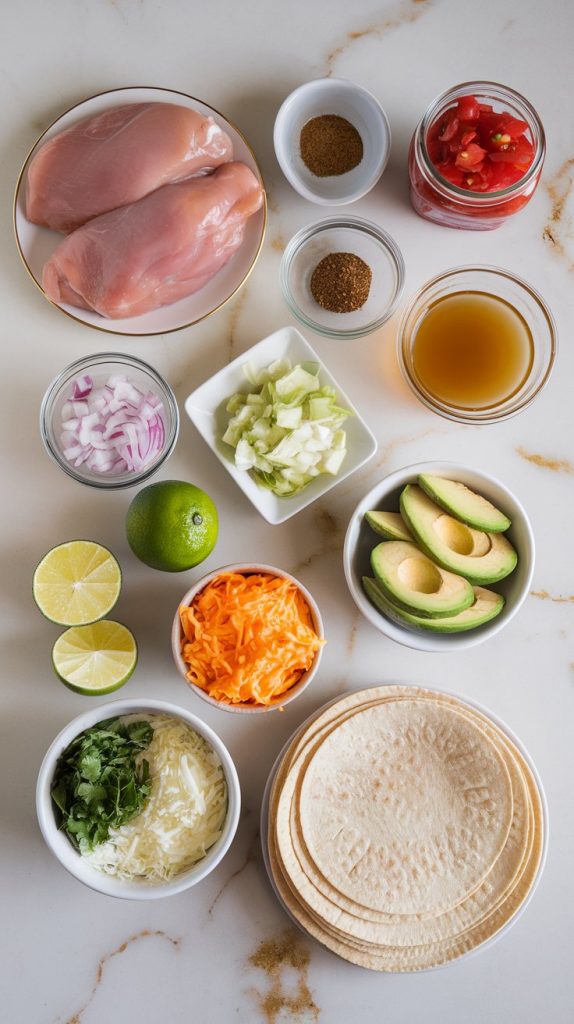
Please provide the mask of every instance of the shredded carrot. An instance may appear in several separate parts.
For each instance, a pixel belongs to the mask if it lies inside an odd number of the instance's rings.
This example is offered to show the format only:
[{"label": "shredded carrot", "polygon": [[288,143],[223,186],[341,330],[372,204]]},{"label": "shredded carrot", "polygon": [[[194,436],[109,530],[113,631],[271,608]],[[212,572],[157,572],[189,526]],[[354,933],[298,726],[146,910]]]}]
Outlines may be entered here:
[{"label": "shredded carrot", "polygon": [[217,700],[227,703],[270,705],[294,685],[311,666],[324,641],[317,635],[309,606],[298,587],[289,580],[266,573],[222,573],[210,582],[194,598],[190,606],[181,606],[179,610],[182,630],[181,652],[188,667],[187,678]]}]

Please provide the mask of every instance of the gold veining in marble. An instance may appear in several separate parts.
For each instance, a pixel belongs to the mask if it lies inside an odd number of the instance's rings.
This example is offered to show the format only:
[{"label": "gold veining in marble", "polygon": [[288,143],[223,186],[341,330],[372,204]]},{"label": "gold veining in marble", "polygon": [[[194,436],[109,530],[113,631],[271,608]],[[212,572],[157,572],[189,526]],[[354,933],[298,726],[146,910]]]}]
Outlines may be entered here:
[{"label": "gold veining in marble", "polygon": [[565,160],[559,169],[551,179],[543,184],[552,203],[550,218],[543,230],[542,238],[551,245],[554,252],[557,256],[567,258],[569,269],[574,269],[574,260],[568,250],[566,242],[574,240],[574,219],[572,214],[568,212],[568,203],[574,184],[574,156]]},{"label": "gold veining in marble", "polygon": [[[258,1009],[265,1024],[275,1024],[287,1018],[297,1024],[308,1024],[319,1020],[320,1010],[315,1001],[308,983],[308,974],[310,962],[310,952],[295,928],[289,927],[278,936],[263,940],[249,958],[249,963],[252,967],[264,971],[270,984],[264,989],[252,990],[257,1002]],[[296,985],[289,984],[291,970],[296,973]]]},{"label": "gold veining in marble", "polygon": [[259,835],[258,830],[252,838],[243,861],[237,869],[232,872],[220,888],[211,903],[208,909],[208,917],[212,916],[216,905],[228,887],[236,878],[240,876],[249,865],[257,861],[260,848]]},{"label": "gold veining in marble", "polygon": [[248,292],[247,286],[244,286],[243,290],[233,304],[230,314],[228,330],[228,357],[227,362],[229,363],[235,358],[234,347],[236,339],[236,332],[239,319],[247,298]]},{"label": "gold veining in marble", "polygon": [[271,238],[270,243],[270,247],[275,250],[281,253],[285,250],[287,243],[285,239],[283,234],[279,231]]},{"label": "gold veining in marble", "polygon": [[555,596],[551,595],[547,590],[540,590],[538,591],[530,591],[531,595],[542,600],[549,600],[554,603],[565,604],[574,603],[574,595],[569,595],[565,596],[561,595]]},{"label": "gold veining in marble", "polygon": [[310,511],[313,516],[315,529],[318,536],[318,544],[313,545],[311,553],[289,570],[296,576],[302,570],[310,567],[317,559],[330,552],[340,552],[342,549],[345,531],[345,527],[339,522],[332,512],[323,507],[319,502],[315,502]]},{"label": "gold veining in marble", "polygon": [[522,446],[518,446],[516,450],[520,457],[529,462],[541,468],[545,468],[555,472],[560,472],[570,474],[574,473],[574,466],[568,459],[560,459],[544,456],[538,453],[531,453],[525,450]]},{"label": "gold veining in marble", "polygon": [[91,1004],[103,979],[106,965],[110,960],[123,953],[131,946],[143,939],[159,937],[165,940],[176,949],[180,947],[181,939],[177,939],[158,929],[154,930],[144,929],[128,938],[115,949],[100,958],[96,971],[96,975],[92,990],[86,1002],[79,1011],[66,1021],[66,1024],[81,1024],[83,1015]]},{"label": "gold veining in marble", "polygon": [[431,0],[408,0],[398,6],[395,13],[386,18],[382,22],[378,22],[358,30],[347,32],[345,39],[328,53],[325,60],[325,76],[329,77],[333,74],[335,61],[355,42],[366,37],[373,36],[380,39],[388,33],[404,24],[416,21],[430,4]]},{"label": "gold veining in marble", "polygon": [[352,619],[351,626],[347,642],[347,648],[346,650],[347,656],[350,660],[354,650],[360,618],[359,609],[355,608]]}]

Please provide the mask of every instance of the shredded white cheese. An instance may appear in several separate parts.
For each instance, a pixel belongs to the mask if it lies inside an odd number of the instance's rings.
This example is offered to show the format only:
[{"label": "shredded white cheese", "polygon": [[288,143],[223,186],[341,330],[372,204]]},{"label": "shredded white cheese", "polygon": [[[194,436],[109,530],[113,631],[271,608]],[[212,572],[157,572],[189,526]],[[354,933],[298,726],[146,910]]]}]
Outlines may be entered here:
[{"label": "shredded white cheese", "polygon": [[201,859],[220,836],[227,809],[227,785],[219,756],[205,740],[183,721],[166,715],[145,716],[155,731],[148,748],[140,754],[138,760],[148,760],[150,770],[151,790],[140,814],[118,829],[111,829],[109,839],[85,856],[94,868],[124,880],[169,880]]}]

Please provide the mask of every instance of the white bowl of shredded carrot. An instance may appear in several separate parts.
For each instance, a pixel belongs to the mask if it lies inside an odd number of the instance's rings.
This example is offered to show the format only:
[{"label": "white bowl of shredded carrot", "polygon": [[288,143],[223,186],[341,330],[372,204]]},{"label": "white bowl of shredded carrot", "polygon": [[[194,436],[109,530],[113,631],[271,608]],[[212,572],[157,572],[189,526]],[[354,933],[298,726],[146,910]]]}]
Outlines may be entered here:
[{"label": "white bowl of shredded carrot", "polygon": [[177,668],[186,681],[200,697],[212,705],[228,711],[257,713],[283,707],[297,697],[310,683],[318,668],[325,640],[320,612],[309,591],[288,572],[268,565],[239,563],[225,566],[202,577],[184,596],[175,615],[172,630],[172,651]]}]

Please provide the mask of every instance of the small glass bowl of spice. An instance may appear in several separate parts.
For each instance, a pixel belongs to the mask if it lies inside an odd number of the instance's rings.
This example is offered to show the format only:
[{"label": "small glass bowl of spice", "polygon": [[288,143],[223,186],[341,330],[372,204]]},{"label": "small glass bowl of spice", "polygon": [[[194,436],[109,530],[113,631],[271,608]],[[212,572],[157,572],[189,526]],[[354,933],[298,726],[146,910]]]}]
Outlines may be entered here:
[{"label": "small glass bowl of spice", "polygon": [[40,428],[45,447],[52,458],[72,478],[82,483],[102,489],[119,489],[140,483],[155,473],[173,451],[179,431],[179,411],[172,389],[162,376],[147,363],[134,357],[113,353],[102,353],[78,360],[66,367],[50,385],[44,397],[40,412]]},{"label": "small glass bowl of spice", "polygon": [[281,285],[285,301],[299,322],[317,333],[331,338],[352,339],[372,334],[391,317],[399,302],[404,285],[404,261],[400,250],[393,238],[376,225],[363,219],[334,217],[306,226],[289,241],[283,256],[280,273]]},{"label": "small glass bowl of spice", "polygon": [[274,142],[277,159],[287,179],[296,191],[306,199],[322,205],[340,205],[355,201],[370,191],[382,175],[389,157],[391,137],[387,116],[376,98],[364,88],[344,79],[329,78],[316,80],[302,85],[288,96],[279,110],[274,127]]}]

